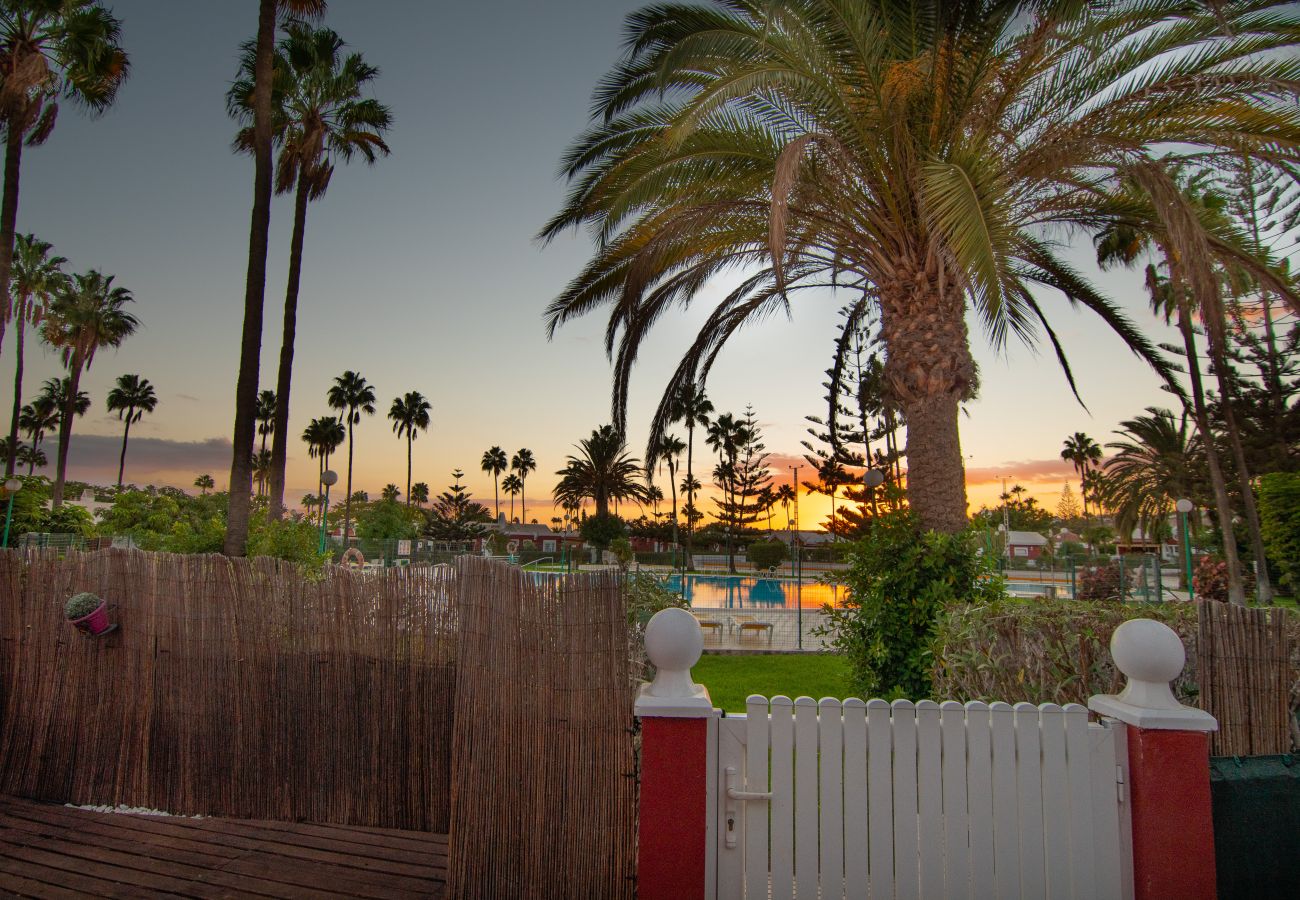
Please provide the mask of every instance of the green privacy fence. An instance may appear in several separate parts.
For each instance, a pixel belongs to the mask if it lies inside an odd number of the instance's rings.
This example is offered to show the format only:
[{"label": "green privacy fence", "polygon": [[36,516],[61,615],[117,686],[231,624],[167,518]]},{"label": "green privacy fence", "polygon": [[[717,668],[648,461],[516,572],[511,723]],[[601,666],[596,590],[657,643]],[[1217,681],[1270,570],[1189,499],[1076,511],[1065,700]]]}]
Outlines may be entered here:
[{"label": "green privacy fence", "polygon": [[1219,900],[1290,900],[1300,895],[1300,756],[1220,757],[1211,759],[1211,783]]}]

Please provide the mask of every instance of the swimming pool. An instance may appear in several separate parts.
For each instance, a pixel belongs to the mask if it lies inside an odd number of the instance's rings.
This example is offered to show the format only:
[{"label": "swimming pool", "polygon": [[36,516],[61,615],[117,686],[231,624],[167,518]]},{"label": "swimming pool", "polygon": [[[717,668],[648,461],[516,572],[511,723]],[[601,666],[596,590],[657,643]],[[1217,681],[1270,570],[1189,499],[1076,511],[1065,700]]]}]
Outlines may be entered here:
[{"label": "swimming pool", "polygon": [[838,605],[848,588],[817,583],[805,578],[801,586],[795,580],[748,576],[686,575],[673,575],[666,580],[668,587],[683,594],[690,606],[698,608],[757,609],[794,609],[800,605],[805,609],[818,609],[827,604]]}]

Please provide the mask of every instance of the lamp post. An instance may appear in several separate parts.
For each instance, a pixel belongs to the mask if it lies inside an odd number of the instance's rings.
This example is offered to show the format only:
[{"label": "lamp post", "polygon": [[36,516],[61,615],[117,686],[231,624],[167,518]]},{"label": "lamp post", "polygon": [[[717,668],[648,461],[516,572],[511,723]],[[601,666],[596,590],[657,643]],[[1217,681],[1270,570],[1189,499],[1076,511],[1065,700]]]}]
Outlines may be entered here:
[{"label": "lamp post", "polygon": [[1183,498],[1176,501],[1176,509],[1181,518],[1182,539],[1186,572],[1186,587],[1191,600],[1193,596],[1193,580],[1192,557],[1190,543],[1190,535],[1188,527],[1188,514],[1193,510],[1194,505],[1190,499]]},{"label": "lamp post", "polygon": [[326,528],[329,503],[329,488],[338,481],[338,474],[331,470],[325,470],[321,477],[321,481],[325,488],[324,497],[324,503],[321,522],[319,545],[319,552],[323,554],[325,550],[326,536]]},{"label": "lamp post", "polygon": [[871,504],[873,519],[878,516],[875,491],[885,480],[884,473],[878,469],[872,468],[868,468],[863,477],[864,486],[867,488]]},{"label": "lamp post", "polygon": [[4,488],[8,496],[3,538],[3,548],[7,549],[8,545],[12,514],[13,504],[15,495],[23,488],[23,482],[13,476],[4,482]]}]

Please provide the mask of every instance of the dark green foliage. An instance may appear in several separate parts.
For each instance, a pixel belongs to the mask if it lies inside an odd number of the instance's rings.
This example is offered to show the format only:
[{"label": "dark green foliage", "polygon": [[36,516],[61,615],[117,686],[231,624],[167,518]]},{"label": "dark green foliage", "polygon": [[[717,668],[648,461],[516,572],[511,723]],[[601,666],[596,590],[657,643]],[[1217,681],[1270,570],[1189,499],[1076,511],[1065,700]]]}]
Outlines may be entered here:
[{"label": "dark green foliage", "polygon": [[747,558],[756,570],[766,570],[780,565],[788,558],[787,546],[778,541],[759,541],[750,545],[747,550]]},{"label": "dark green foliage", "polygon": [[92,613],[103,602],[99,596],[89,592],[81,592],[72,596],[65,604],[65,617],[70,620],[80,619]]},{"label": "dark green foliage", "polygon": [[602,550],[608,549],[612,542],[626,533],[626,526],[622,519],[612,514],[588,516],[581,524],[580,533],[584,540],[596,548]]},{"label": "dark green foliage", "polygon": [[1300,473],[1274,473],[1261,477],[1259,485],[1259,508],[1262,531],[1268,555],[1281,574],[1280,585],[1292,595],[1300,594]]},{"label": "dark green foliage", "polygon": [[257,509],[250,515],[249,534],[246,547],[246,555],[251,558],[261,556],[273,557],[295,563],[305,571],[320,570],[329,558],[329,554],[321,554],[319,550],[319,528],[307,519],[273,521],[269,519],[265,509]]},{"label": "dark green foliage", "polygon": [[181,553],[221,553],[225,533],[227,496],[224,492],[193,497],[175,489],[165,488],[157,492],[129,490],[119,493],[112,508],[104,512],[98,530],[101,536],[129,536],[140,549]]},{"label": "dark green foliage", "polygon": [[418,509],[414,510],[393,500],[385,500],[372,504],[357,512],[356,527],[358,537],[364,540],[374,541],[411,539],[417,536],[418,530],[415,520],[423,518],[423,514]]},{"label": "dark green foliage", "polygon": [[915,516],[908,510],[881,517],[869,536],[852,545],[846,581],[850,591],[844,607],[827,609],[830,620],[827,630],[835,647],[846,655],[851,666],[854,689],[864,697],[923,698],[932,696],[932,647],[939,618],[947,606],[958,603],[982,604],[1004,597],[1003,584],[987,559],[977,553],[977,541],[970,532],[954,535],[921,530]]},{"label": "dark green foliage", "polygon": [[486,507],[475,501],[460,482],[465,473],[458,469],[453,472],[454,483],[436,498],[424,529],[424,534],[434,540],[452,542],[464,542],[473,540],[486,531],[485,525],[492,520],[492,515]]}]

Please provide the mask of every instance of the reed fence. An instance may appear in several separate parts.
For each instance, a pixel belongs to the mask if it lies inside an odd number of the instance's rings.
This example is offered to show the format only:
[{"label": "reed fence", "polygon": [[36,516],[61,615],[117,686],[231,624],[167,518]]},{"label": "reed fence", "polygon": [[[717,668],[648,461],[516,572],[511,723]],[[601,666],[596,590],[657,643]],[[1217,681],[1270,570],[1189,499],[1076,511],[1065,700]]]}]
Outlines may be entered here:
[{"label": "reed fence", "polygon": [[458,596],[461,653],[457,687],[452,808],[448,880],[449,896],[460,898],[632,898],[635,891],[636,764],[627,623],[619,576],[609,573],[543,578],[487,561],[465,558],[458,562],[462,588]]},{"label": "reed fence", "polygon": [[1211,753],[1217,756],[1258,756],[1289,753],[1293,742],[1300,748],[1300,739],[1292,709],[1300,706],[1300,641],[1294,647],[1290,630],[1300,631],[1284,609],[1240,607],[1225,603],[1200,602],[1197,638],[1199,669],[1200,707],[1216,717],[1220,729],[1211,736]]},{"label": "reed fence", "polygon": [[[49,801],[146,807],[177,813],[448,831],[450,811],[451,741],[456,674],[455,572],[448,567],[391,569],[374,573],[333,572],[313,578],[280,561],[116,550],[62,555],[42,550],[0,552],[0,792]],[[85,638],[63,620],[63,601],[84,589],[106,598],[119,630],[98,639]]]}]

